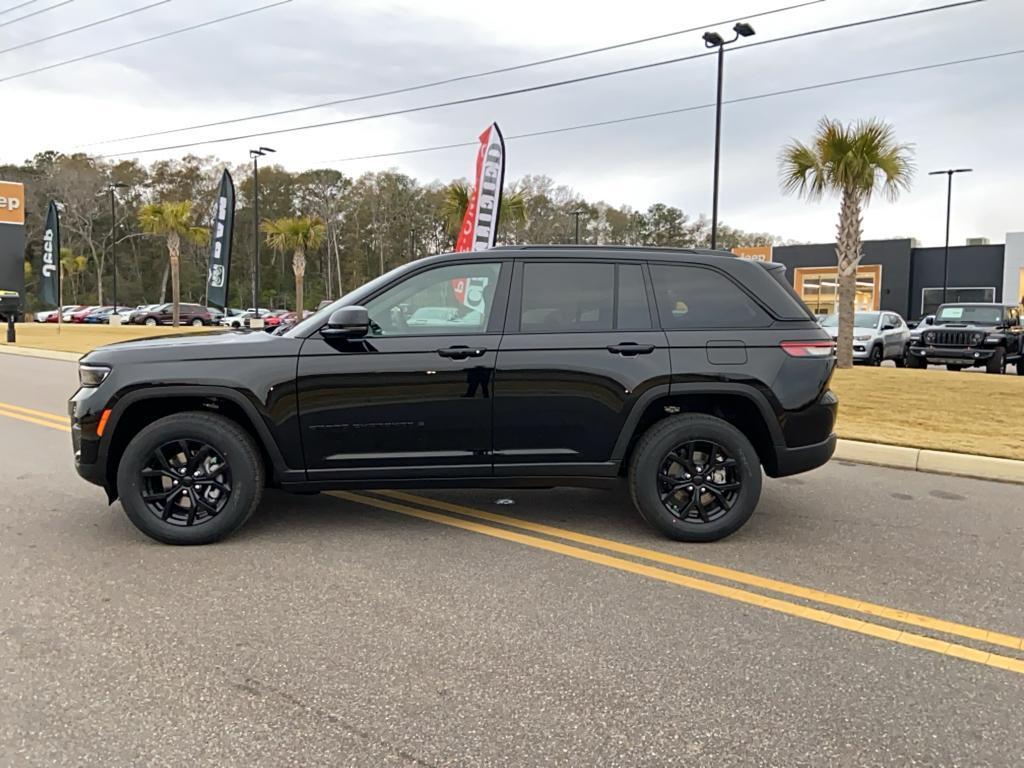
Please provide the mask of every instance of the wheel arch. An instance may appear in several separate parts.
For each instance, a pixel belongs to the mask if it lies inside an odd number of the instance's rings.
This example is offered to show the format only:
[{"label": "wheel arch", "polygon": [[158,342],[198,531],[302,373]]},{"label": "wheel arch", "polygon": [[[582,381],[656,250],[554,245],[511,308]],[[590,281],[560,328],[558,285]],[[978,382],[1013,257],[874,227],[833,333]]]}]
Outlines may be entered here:
[{"label": "wheel arch", "polygon": [[654,424],[667,417],[681,413],[700,413],[720,418],[736,427],[750,440],[766,472],[770,475],[776,472],[778,463],[776,447],[785,443],[777,416],[764,396],[750,386],[731,383],[708,383],[665,386],[654,388],[639,399],[632,409],[613,452],[613,460],[619,463],[620,475],[628,466],[631,454],[640,437]]},{"label": "wheel arch", "polygon": [[195,411],[219,414],[237,423],[253,438],[266,468],[268,479],[276,484],[289,472],[272,434],[254,406],[239,393],[227,388],[181,386],[177,387],[158,387],[128,393],[118,400],[108,421],[109,437],[103,457],[108,492],[111,502],[116,496],[116,483],[117,467],[129,442],[143,427],[157,419],[176,413]]}]

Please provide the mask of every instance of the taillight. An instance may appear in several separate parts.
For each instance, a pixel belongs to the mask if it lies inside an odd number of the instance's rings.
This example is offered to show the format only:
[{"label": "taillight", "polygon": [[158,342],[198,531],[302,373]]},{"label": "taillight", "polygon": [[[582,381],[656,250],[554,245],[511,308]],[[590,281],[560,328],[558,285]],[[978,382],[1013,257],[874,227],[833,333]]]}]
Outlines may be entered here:
[{"label": "taillight", "polygon": [[787,354],[794,357],[813,358],[821,358],[831,356],[835,354],[835,342],[831,341],[785,341],[780,345]]}]

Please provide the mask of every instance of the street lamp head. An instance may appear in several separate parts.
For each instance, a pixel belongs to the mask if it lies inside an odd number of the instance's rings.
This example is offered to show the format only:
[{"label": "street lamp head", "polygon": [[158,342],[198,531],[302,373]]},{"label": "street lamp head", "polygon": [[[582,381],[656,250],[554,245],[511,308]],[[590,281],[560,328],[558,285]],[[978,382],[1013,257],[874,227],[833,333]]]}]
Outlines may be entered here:
[{"label": "street lamp head", "polygon": [[707,31],[702,36],[705,43],[706,47],[710,48],[724,45],[725,41],[718,33],[711,31]]},{"label": "street lamp head", "polygon": [[958,173],[964,173],[974,171],[970,168],[957,168],[955,169],[947,169],[932,171],[927,174],[930,175],[950,175]]},{"label": "street lamp head", "polygon": [[277,151],[276,150],[268,147],[262,146],[258,149],[263,153],[274,153]]},{"label": "street lamp head", "polygon": [[743,22],[738,22],[733,28],[734,32],[741,37],[749,37],[754,35],[755,31],[749,23]]}]

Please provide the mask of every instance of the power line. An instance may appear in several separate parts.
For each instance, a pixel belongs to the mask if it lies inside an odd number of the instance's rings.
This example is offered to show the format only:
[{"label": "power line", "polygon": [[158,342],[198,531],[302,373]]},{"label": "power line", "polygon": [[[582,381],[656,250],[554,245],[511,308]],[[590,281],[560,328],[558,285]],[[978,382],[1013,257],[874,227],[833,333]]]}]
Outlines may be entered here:
[{"label": "power line", "polygon": [[[11,25],[23,20],[43,14],[47,12],[69,4],[76,0],[61,0],[63,1],[53,5],[24,15],[2,23],[0,23],[0,28]],[[15,8],[21,7],[23,6],[15,6]],[[7,10],[15,10],[11,8]]]},{"label": "power line", "polygon": [[9,7],[0,11],[0,15],[2,15],[34,3],[39,0],[27,0],[26,2],[22,2],[18,4]]},{"label": "power line", "polygon": [[[723,104],[735,104],[830,87],[970,63],[985,61],[1024,53],[1023,48],[1003,52],[900,69],[779,90],[754,95],[723,100]],[[600,121],[505,136],[506,141],[574,131],[686,113],[715,107],[715,102]],[[424,153],[480,145],[477,140],[458,143],[333,159],[323,162],[338,163]]]},{"label": "power line", "polygon": [[[174,30],[140,40],[84,55],[11,75],[0,77],[0,83],[49,70],[114,52],[123,50],[144,44],[213,25],[225,21],[231,20],[290,3],[293,0],[279,0],[275,2],[254,8]],[[66,3],[74,0],[65,0]]]},{"label": "power line", "polygon": [[85,147],[153,137],[274,117],[417,91],[488,76],[505,73],[568,60],[686,34],[710,27],[729,23],[743,19],[752,19],[821,3],[826,0],[809,0],[801,3],[679,30],[608,45],[601,47],[515,65],[468,74],[357,96],[343,98],[280,110],[144,133],[80,145]]},{"label": "power line", "polygon": [[[189,148],[197,146],[222,143],[354,123],[466,104],[486,101],[591,81],[611,76],[641,71],[715,55],[715,50],[701,53],[541,84],[476,96],[460,98],[437,103],[397,109],[384,112],[335,120],[170,145],[99,155],[101,159]],[[984,2],[986,0],[959,0],[961,1],[933,7],[811,30],[736,47],[735,51],[856,27]]]},{"label": "power line", "polygon": [[77,27],[53,34],[31,41],[0,50],[0,54],[2,54],[32,46],[47,41],[80,31],[91,28],[116,20],[148,10],[171,2],[173,0],[160,0],[149,5],[127,11],[96,21]]}]

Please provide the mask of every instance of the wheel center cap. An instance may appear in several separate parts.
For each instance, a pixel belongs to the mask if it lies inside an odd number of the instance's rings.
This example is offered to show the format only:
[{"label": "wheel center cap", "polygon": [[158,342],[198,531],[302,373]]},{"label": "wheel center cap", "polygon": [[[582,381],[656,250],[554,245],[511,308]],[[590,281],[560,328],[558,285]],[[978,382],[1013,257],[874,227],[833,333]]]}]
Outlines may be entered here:
[{"label": "wheel center cap", "polygon": [[187,487],[191,487],[193,484],[193,480],[190,476],[186,476],[181,478],[181,482],[183,486]]}]

